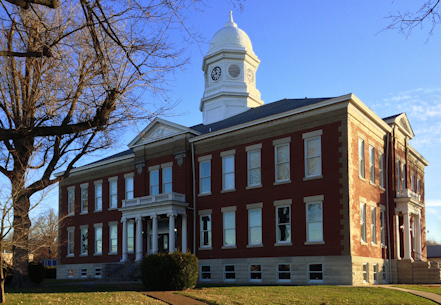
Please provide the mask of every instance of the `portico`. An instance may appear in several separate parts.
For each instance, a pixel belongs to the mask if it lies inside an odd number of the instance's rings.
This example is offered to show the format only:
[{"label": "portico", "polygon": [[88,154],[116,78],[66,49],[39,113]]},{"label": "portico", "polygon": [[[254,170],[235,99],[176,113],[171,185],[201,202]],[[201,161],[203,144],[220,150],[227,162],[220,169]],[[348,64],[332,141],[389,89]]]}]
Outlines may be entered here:
[{"label": "portico", "polygon": [[[186,211],[189,204],[185,202],[185,195],[172,192],[169,193],[140,197],[127,200],[123,200],[122,207],[119,209],[122,213],[121,221],[122,225],[122,261],[128,261],[130,253],[135,253],[135,261],[141,261],[145,253],[174,252],[177,247],[176,242],[176,236],[179,232],[181,236],[181,243],[180,247],[185,254],[187,247],[187,215]],[[177,228],[176,224],[179,217],[181,221],[181,228]],[[144,249],[144,238],[147,238],[147,249]]]}]

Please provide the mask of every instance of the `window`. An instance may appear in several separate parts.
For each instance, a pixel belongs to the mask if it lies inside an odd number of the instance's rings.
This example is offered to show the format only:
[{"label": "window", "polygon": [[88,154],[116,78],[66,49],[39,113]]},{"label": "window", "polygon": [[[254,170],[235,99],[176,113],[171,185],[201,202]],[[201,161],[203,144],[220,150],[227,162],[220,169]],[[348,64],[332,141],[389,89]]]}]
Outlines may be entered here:
[{"label": "window", "polygon": [[411,179],[411,190],[415,192],[416,191],[415,186],[415,174],[412,174]]},{"label": "window", "polygon": [[134,252],[134,222],[127,221],[127,248],[128,252]]},{"label": "window", "polygon": [[417,181],[417,193],[420,194],[421,194],[421,181],[419,178]]},{"label": "window", "polygon": [[235,281],[235,265],[224,265],[224,281]]},{"label": "window", "polygon": [[224,212],[223,215],[223,222],[224,242],[224,246],[235,246],[236,242],[235,218],[235,213],[236,212],[233,211],[229,212]]},{"label": "window", "polygon": [[159,170],[154,170],[150,171],[150,195],[158,195],[159,193]]},{"label": "window", "polygon": [[248,151],[247,155],[248,163],[248,186],[257,186],[261,185],[261,151],[259,150],[255,150],[253,151]]},{"label": "window", "polygon": [[383,283],[386,283],[387,281],[387,269],[385,264],[384,266],[383,264],[382,269]]},{"label": "window", "polygon": [[67,246],[67,256],[74,256],[74,241],[75,237],[74,236],[74,227],[70,227],[72,228],[68,228],[67,230],[68,238],[67,236],[68,241]]},{"label": "window", "polygon": [[74,213],[75,205],[75,190],[73,189],[69,189],[68,192],[68,214],[72,214]]},{"label": "window", "polygon": [[369,276],[368,272],[369,268],[369,264],[367,263],[363,263],[363,282],[365,283],[369,283]]},{"label": "window", "polygon": [[323,241],[323,219],[322,202],[312,202],[306,203],[307,223],[307,242],[312,242]]},{"label": "window", "polygon": [[369,168],[370,178],[370,182],[375,183],[375,150],[373,146],[369,146]]},{"label": "window", "polygon": [[203,194],[210,193],[211,191],[211,162],[212,161],[208,160],[206,161],[200,162],[200,193]]},{"label": "window", "polygon": [[375,284],[379,283],[378,282],[378,264],[373,264],[373,279]]},{"label": "window", "polygon": [[102,226],[96,226],[95,229],[95,254],[102,254]]},{"label": "window", "polygon": [[109,252],[112,253],[117,253],[118,249],[118,228],[117,223],[113,223],[109,224]]},{"label": "window", "polygon": [[88,211],[88,188],[86,185],[85,187],[81,187],[81,213],[87,213]]},{"label": "window", "polygon": [[201,265],[201,273],[200,271],[201,277],[201,281],[211,281],[211,266],[207,265]]},{"label": "window", "polygon": [[303,134],[302,136],[304,140],[305,160],[305,178],[319,176],[322,174],[321,157],[321,138],[322,130],[318,130],[312,132]]},{"label": "window", "polygon": [[162,169],[162,193],[171,193],[172,191],[172,167],[167,167]]},{"label": "window", "polygon": [[134,197],[134,180],[133,176],[131,176],[125,178],[125,199],[133,199]]},{"label": "window", "polygon": [[365,178],[365,169],[364,144],[364,140],[360,138],[359,139],[358,147],[359,151],[359,175],[361,178]]},{"label": "window", "polygon": [[103,207],[102,206],[102,183],[100,183],[95,185],[95,211],[102,211]]},{"label": "window", "polygon": [[251,264],[253,265],[249,265],[249,271],[250,281],[258,281],[258,282],[262,281],[262,266],[259,264],[255,264],[257,265]]},{"label": "window", "polygon": [[249,237],[249,245],[261,245],[262,243],[262,218],[261,209],[249,209],[248,211],[248,215]]},{"label": "window", "polygon": [[276,209],[277,217],[276,221],[277,221],[276,227],[277,243],[288,243],[292,240],[290,235],[291,231],[290,220],[290,206],[277,206]]},{"label": "window", "polygon": [[201,215],[200,221],[201,229],[200,227],[201,233],[201,247],[211,247],[212,241],[211,222],[211,215]]},{"label": "window", "polygon": [[382,152],[379,152],[379,183],[380,187],[384,187],[384,156]]},{"label": "window", "polygon": [[229,155],[231,156],[226,156],[222,158],[222,166],[223,190],[234,190],[235,188],[235,176],[234,159],[234,155]]},{"label": "window", "polygon": [[317,263],[309,263],[308,266],[308,282],[315,283],[322,283],[324,279],[323,268],[323,264]]},{"label": "window", "polygon": [[290,264],[278,264],[277,267],[277,281],[284,282],[289,282],[291,279]]},{"label": "window", "polygon": [[275,160],[276,182],[287,181],[290,179],[290,164],[289,147],[289,143],[288,143],[276,146],[275,147]]},{"label": "window", "polygon": [[117,195],[117,181],[115,180],[113,180],[109,182],[109,208],[117,208],[117,204],[118,200]]},{"label": "window", "polygon": [[400,175],[401,171],[400,162],[398,159],[397,164],[397,168],[396,166],[397,172],[397,190],[401,189],[400,188],[401,180]]},{"label": "window", "polygon": [[81,278],[86,278],[87,276],[87,269],[86,268],[82,268],[81,271]]},{"label": "window", "polygon": [[365,203],[361,203],[360,206],[360,224],[361,238],[361,242],[366,242],[366,205]]},{"label": "window", "polygon": [[[415,217],[413,216],[411,216],[411,235],[412,241],[411,243],[413,252],[416,252],[416,230],[417,232]],[[418,254],[420,253],[415,253]]]},{"label": "window", "polygon": [[87,255],[88,253],[88,229],[86,228],[82,228],[81,231],[81,255]]},{"label": "window", "polygon": [[74,270],[72,269],[68,269],[67,272],[67,277],[69,278],[73,278],[74,276]]},{"label": "window", "polygon": [[380,219],[381,241],[381,245],[384,246],[385,244],[385,215],[384,210],[381,210],[380,213]]},{"label": "window", "polygon": [[377,243],[377,239],[376,234],[377,234],[376,225],[376,207],[371,207],[371,234],[372,244],[376,244]]},{"label": "window", "polygon": [[100,268],[95,268],[94,271],[94,278],[100,278],[98,279],[102,278],[102,269]]},{"label": "window", "polygon": [[404,189],[406,188],[406,180],[405,167],[406,167],[404,163],[402,161],[401,166],[401,188]]}]

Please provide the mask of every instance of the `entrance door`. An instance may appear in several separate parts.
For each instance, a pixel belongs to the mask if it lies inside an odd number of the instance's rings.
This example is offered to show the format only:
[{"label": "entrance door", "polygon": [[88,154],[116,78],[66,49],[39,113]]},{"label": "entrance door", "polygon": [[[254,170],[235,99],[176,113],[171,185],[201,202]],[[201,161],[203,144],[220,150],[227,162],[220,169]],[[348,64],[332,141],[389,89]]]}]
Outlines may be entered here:
[{"label": "entrance door", "polygon": [[168,253],[169,251],[169,234],[158,234],[158,252],[161,253]]}]

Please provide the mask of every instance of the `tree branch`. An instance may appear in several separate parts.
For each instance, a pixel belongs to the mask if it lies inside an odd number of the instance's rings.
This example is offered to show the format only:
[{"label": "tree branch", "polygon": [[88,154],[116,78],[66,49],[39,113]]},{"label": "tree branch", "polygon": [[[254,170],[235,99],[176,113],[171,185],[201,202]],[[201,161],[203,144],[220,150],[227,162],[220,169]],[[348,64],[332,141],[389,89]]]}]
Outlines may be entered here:
[{"label": "tree branch", "polygon": [[24,9],[28,9],[29,8],[31,3],[42,5],[51,8],[56,8],[60,5],[59,4],[58,0],[5,0],[10,3],[18,6]]}]

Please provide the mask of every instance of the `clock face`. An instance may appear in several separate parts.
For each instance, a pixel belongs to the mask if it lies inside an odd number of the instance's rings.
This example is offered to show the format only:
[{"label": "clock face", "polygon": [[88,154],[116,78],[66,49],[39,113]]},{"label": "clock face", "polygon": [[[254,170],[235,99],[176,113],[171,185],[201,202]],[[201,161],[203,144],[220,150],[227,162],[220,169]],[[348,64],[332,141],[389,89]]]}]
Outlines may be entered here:
[{"label": "clock face", "polygon": [[252,83],[254,80],[254,74],[252,70],[248,69],[247,70],[247,78],[250,83]]},{"label": "clock face", "polygon": [[215,81],[219,80],[221,76],[221,74],[222,72],[220,67],[219,66],[215,66],[217,67],[214,67],[211,73],[211,78]]}]

